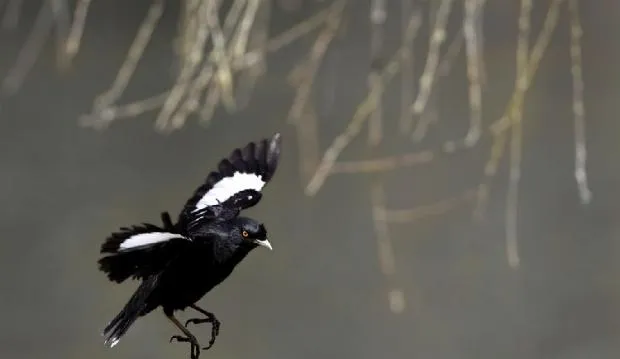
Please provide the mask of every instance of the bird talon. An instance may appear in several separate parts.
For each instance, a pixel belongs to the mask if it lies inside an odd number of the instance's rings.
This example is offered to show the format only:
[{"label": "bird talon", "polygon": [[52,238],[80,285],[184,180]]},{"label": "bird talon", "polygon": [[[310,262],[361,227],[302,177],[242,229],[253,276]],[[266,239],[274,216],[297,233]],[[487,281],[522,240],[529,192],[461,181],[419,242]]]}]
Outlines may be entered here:
[{"label": "bird talon", "polygon": [[197,345],[192,344],[191,355],[191,359],[198,359],[200,355],[200,347]]},{"label": "bird talon", "polygon": [[181,336],[179,335],[175,335],[170,338],[170,343],[174,340],[178,341],[179,342],[189,342],[190,344],[190,358],[193,359],[198,359],[200,352],[201,349],[198,343],[195,338]]},{"label": "bird talon", "polygon": [[220,331],[220,327],[221,323],[217,320],[215,320],[212,324],[212,336],[214,337],[218,336]]},{"label": "bird talon", "polygon": [[187,337],[184,337],[179,335],[175,335],[170,338],[169,342],[173,342],[175,340],[179,342],[191,342],[191,339]]},{"label": "bird talon", "polygon": [[211,323],[212,327],[211,334],[211,338],[209,342],[208,346],[202,348],[203,350],[207,350],[211,348],[214,344],[217,336],[219,335],[220,329],[221,324],[219,320],[214,317],[210,317],[206,318],[194,318],[188,319],[185,323],[186,328],[190,324],[194,324]]},{"label": "bird talon", "polygon": [[220,323],[216,318],[210,317],[208,318],[194,318],[188,319],[185,323],[186,328],[189,324],[192,324],[212,323],[213,326],[217,326],[219,329]]},{"label": "bird talon", "polygon": [[216,340],[217,334],[213,331],[212,330],[212,335],[210,340],[209,341],[208,345],[205,347],[203,347],[203,350],[207,350],[211,348],[214,344]]}]

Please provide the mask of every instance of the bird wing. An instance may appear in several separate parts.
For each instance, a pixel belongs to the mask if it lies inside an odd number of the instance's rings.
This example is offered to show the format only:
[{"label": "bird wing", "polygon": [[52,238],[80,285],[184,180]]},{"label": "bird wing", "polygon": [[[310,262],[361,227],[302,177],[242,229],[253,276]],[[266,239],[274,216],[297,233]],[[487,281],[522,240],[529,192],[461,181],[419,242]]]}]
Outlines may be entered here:
[{"label": "bird wing", "polygon": [[171,259],[175,257],[191,244],[192,240],[188,237],[175,232],[172,228],[161,228],[152,224],[144,223],[145,224],[128,227],[123,227],[118,231],[111,234],[102,244],[100,252],[107,255],[98,261],[100,270],[106,273],[110,280],[120,283],[130,277],[141,279],[146,278],[161,271]]},{"label": "bird wing", "polygon": [[226,220],[236,217],[240,211],[253,206],[259,202],[262,196],[261,191],[274,175],[278,165],[281,147],[281,135],[277,132],[272,138],[248,143],[245,147],[234,149],[230,155],[219,162],[217,170],[210,173],[203,184],[195,190],[192,196],[186,203],[179,217],[178,223],[180,227],[189,230],[198,223],[203,223],[218,219]]}]

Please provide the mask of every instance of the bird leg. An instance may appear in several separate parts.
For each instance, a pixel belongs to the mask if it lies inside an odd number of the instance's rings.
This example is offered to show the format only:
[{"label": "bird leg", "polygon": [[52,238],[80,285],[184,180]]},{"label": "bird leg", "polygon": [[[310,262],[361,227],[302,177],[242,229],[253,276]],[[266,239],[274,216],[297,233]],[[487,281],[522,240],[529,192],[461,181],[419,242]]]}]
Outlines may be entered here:
[{"label": "bird leg", "polygon": [[193,318],[186,321],[185,326],[191,323],[192,324],[211,323],[212,328],[211,333],[211,338],[208,345],[201,349],[207,350],[211,348],[215,342],[216,338],[219,334],[220,326],[221,325],[220,321],[216,318],[214,314],[203,309],[194,304],[190,305],[190,307],[195,310],[203,314],[207,318]]},{"label": "bird leg", "polygon": [[178,321],[174,315],[170,314],[165,314],[171,322],[185,334],[185,337],[179,335],[175,335],[170,338],[170,343],[174,340],[181,342],[189,342],[191,346],[190,353],[190,359],[198,359],[200,355],[200,346],[197,340],[194,335]]}]

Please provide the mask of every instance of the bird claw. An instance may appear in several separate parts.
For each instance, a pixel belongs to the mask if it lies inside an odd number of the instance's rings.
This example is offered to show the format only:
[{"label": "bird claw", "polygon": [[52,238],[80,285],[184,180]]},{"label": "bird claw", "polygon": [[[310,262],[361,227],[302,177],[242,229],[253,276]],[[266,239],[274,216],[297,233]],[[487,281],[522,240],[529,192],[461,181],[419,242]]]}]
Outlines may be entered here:
[{"label": "bird claw", "polygon": [[191,339],[187,337],[185,337],[178,335],[173,335],[170,339],[169,341],[170,343],[174,341],[175,340],[179,342],[191,342]]},{"label": "bird claw", "polygon": [[190,358],[193,359],[198,359],[200,355],[200,351],[201,349],[196,339],[191,337],[184,337],[179,335],[175,335],[170,338],[170,342],[174,341],[175,340],[179,342],[189,342],[191,346],[190,349]]},{"label": "bird claw", "polygon": [[221,324],[219,320],[214,317],[209,317],[207,318],[196,318],[188,319],[185,323],[186,328],[190,324],[194,324],[211,323],[212,327],[211,334],[211,338],[207,346],[202,348],[204,350],[208,350],[214,345],[216,338],[219,334]]}]

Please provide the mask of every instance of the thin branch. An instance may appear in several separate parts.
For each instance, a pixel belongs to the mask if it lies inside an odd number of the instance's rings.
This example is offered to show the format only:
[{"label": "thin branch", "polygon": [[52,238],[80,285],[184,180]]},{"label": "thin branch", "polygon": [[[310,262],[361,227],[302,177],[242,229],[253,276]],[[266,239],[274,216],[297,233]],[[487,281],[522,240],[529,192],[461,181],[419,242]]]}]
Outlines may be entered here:
[{"label": "thin branch", "polygon": [[[266,52],[274,52],[300,38],[330,19],[331,8],[319,12],[267,41],[263,48],[247,52],[248,39],[253,33],[259,6],[268,6],[268,2],[257,0],[236,0],[232,3],[221,30],[216,21],[211,20],[209,27],[199,25],[207,22],[206,2],[201,0],[184,0],[180,23],[181,30],[176,46],[181,65],[180,73],[163,104],[155,122],[156,129],[163,131],[178,129],[184,125],[188,116],[200,109],[200,124],[207,125],[221,100],[229,110],[236,108],[232,91],[232,72],[236,70],[250,70],[255,78],[264,72],[264,60]],[[137,101],[131,104],[112,106],[125,90],[139,60],[161,15],[161,4],[153,4],[145,20],[113,85],[108,91],[97,98],[92,113],[81,117],[80,123],[102,129],[115,119],[125,117],[128,109],[137,114],[152,110],[152,106],[161,99],[157,96],[157,101],[150,99]],[[206,41],[209,31],[216,36],[217,49],[210,52],[207,60],[203,62]],[[211,14],[220,5],[220,0],[208,1],[211,7]],[[224,50],[222,41],[227,39],[229,44]],[[141,109],[137,106],[145,103],[150,106]],[[93,121],[104,121],[104,123],[93,123]]]},{"label": "thin branch", "polygon": [[333,13],[333,9],[331,6],[311,16],[307,19],[300,22],[288,29],[270,39],[269,43],[265,49],[269,52],[274,52],[294,42],[319,27],[325,22],[328,21]]},{"label": "thin branch", "polygon": [[81,116],[79,120],[80,125],[95,128],[93,129],[102,130],[111,122],[122,118],[132,118],[151,110],[155,110],[163,105],[169,95],[169,91],[166,91],[160,94],[124,105],[114,106],[108,106],[101,111],[86,115]]},{"label": "thin branch", "polygon": [[[16,62],[9,71],[2,84],[2,90],[3,94],[8,96],[16,93],[20,88],[26,76],[36,61],[40,52],[43,47],[48,36],[49,36],[54,23],[54,13],[47,7],[51,5],[47,0],[41,5],[33,26],[24,45],[20,50]],[[19,2],[16,6],[20,6]],[[19,15],[18,10],[16,15]]]},{"label": "thin branch", "polygon": [[[207,40],[210,28],[209,26],[200,26],[196,28],[191,48],[187,49],[187,57],[173,86],[167,99],[157,117],[155,121],[156,128],[161,131],[171,130],[180,126],[176,120],[173,124],[170,120],[173,113],[179,106],[183,96],[187,94],[187,90],[191,84],[192,79],[203,60]],[[191,20],[200,23],[206,23],[209,16],[209,12],[213,10],[209,7],[212,5],[219,5],[217,1],[210,1],[206,2],[201,2],[194,15],[196,18]],[[215,56],[215,51],[212,51],[211,56]]]},{"label": "thin branch", "polygon": [[[515,106],[511,112],[512,125],[510,148],[510,159],[509,180],[506,204],[506,253],[509,265],[513,268],[518,268],[520,264],[520,260],[518,246],[518,192],[521,173],[522,131],[522,106]],[[530,32],[532,0],[522,0],[521,5],[521,15],[519,18],[519,35],[516,55],[517,59],[516,80],[517,91],[526,92],[528,79],[524,77],[529,51],[529,44],[528,40]]]},{"label": "thin branch", "polygon": [[[334,139],[331,145],[325,152],[321,161],[316,171],[306,187],[305,191],[306,195],[311,196],[316,194],[328,176],[340,154],[347,146],[360,132],[364,123],[375,108],[376,88],[373,88],[364,101],[358,105],[354,115],[344,131]],[[399,70],[402,55],[401,53],[402,49],[399,49],[383,70],[382,76],[382,80],[384,84],[391,80]],[[419,28],[420,20],[419,14],[414,14],[410,20],[409,25],[408,37],[412,42]]]},{"label": "thin branch", "polygon": [[[233,77],[226,49],[226,38],[219,24],[219,5],[214,1],[208,1],[206,7],[206,12],[205,23],[211,35],[213,46],[211,53],[212,60],[216,67],[216,75],[220,96],[225,106],[229,109],[235,109],[235,104],[233,91]],[[246,9],[246,13],[239,27],[240,31],[246,36],[240,36],[237,40],[237,46],[233,47],[232,52],[233,56],[238,52],[245,52],[245,41],[242,39],[246,39],[261,1],[249,1]]]},{"label": "thin branch", "polygon": [[[246,53],[251,52],[255,53],[257,59],[253,66],[248,67],[246,71],[240,71],[237,81],[236,89],[235,93],[236,109],[239,110],[246,108],[249,103],[252,94],[257,87],[258,81],[267,71],[267,65],[266,61],[267,51],[266,46],[269,40],[270,23],[271,15],[271,2],[262,0],[255,14],[252,23],[251,31],[247,31],[247,37],[245,38],[243,46],[244,51],[234,55],[231,60],[233,68],[236,59],[244,58]],[[241,28],[235,33],[238,38],[246,31]],[[246,17],[249,16],[250,11],[246,11]],[[236,50],[243,47],[235,46]]]},{"label": "thin branch", "polygon": [[384,209],[382,216],[387,222],[398,223],[407,223],[431,216],[436,216],[444,214],[451,210],[455,209],[459,205],[465,202],[473,201],[476,197],[476,189],[470,189],[457,196],[437,201],[430,204],[417,206],[411,209]]},{"label": "thin branch", "polygon": [[439,58],[439,50],[446,37],[446,27],[453,0],[441,0],[437,13],[434,27],[432,34],[424,70],[419,81],[419,90],[417,98],[411,107],[411,109],[415,115],[421,114],[424,110],[432,89],[435,76],[435,71],[437,67]]},{"label": "thin branch", "polygon": [[[214,60],[216,53],[212,52],[207,60],[202,65],[200,72],[194,77],[190,86],[185,90],[186,98],[184,102],[180,104],[176,112],[169,121],[172,129],[177,129],[182,127],[189,116],[200,108],[200,125],[207,126],[210,122],[215,112],[216,107],[221,98],[221,93],[220,84],[216,82],[212,82],[216,69],[214,65]],[[234,33],[236,26],[243,14],[243,1],[235,1],[232,5],[225,19],[221,31],[225,40],[229,38],[228,49],[224,48],[219,51],[225,52],[224,56],[230,61],[231,70],[233,71],[253,66],[254,64],[238,62],[234,58],[230,59],[228,55],[236,48],[237,36],[244,36],[241,32]],[[254,9],[247,7],[246,12],[252,12]],[[228,108],[233,108],[232,103],[230,98]],[[216,27],[210,31],[218,31],[220,27]],[[225,74],[223,83],[226,87],[226,75]],[[204,92],[204,97],[201,104],[200,99]],[[188,65],[192,62],[188,60],[184,62]],[[202,37],[198,37],[201,41]],[[232,92],[232,85],[230,89]]]},{"label": "thin branch", "polygon": [[381,158],[364,160],[348,161],[340,161],[335,163],[331,170],[331,174],[357,174],[362,173],[385,172],[394,170],[400,168],[424,164],[432,161],[436,157],[431,150],[402,154]]},{"label": "thin branch", "polygon": [[374,93],[377,98],[373,101],[376,105],[375,111],[370,114],[368,132],[368,143],[371,147],[380,144],[383,134],[383,96],[384,92],[383,83],[381,79],[382,54],[384,50],[384,27],[387,17],[387,13],[385,0],[372,0],[370,8],[370,16],[371,34],[370,49],[371,69],[368,78],[368,84],[371,89],[375,89]]},{"label": "thin branch", "polygon": [[66,69],[69,64],[65,55],[65,50],[71,26],[70,19],[69,5],[66,0],[48,0],[50,3],[52,12],[54,16],[55,24],[54,30],[56,36],[55,37],[57,45],[56,51],[57,63],[61,69]]},{"label": "thin branch", "polygon": [[414,95],[415,67],[415,61],[413,47],[413,43],[408,42],[406,36],[409,20],[415,12],[419,13],[420,9],[414,9],[413,4],[414,0],[402,0],[401,23],[402,50],[401,91],[400,132],[405,133],[410,133],[413,120],[413,115],[409,108]]},{"label": "thin branch", "polygon": [[390,283],[391,288],[388,294],[390,309],[393,313],[401,313],[404,311],[406,302],[402,289],[394,287],[395,277],[397,271],[394,251],[392,241],[389,234],[388,224],[385,218],[385,193],[382,185],[378,183],[374,183],[371,189],[371,197],[373,221],[377,246],[379,265],[382,273]]},{"label": "thin branch", "polygon": [[114,102],[120,97],[127,86],[144,51],[150,40],[152,34],[164,11],[164,0],[155,0],[151,5],[145,18],[139,29],[138,33],[130,47],[128,54],[109,90],[106,91],[95,99],[94,106],[96,112],[103,110]]},{"label": "thin branch", "polygon": [[66,62],[71,63],[73,59],[79,50],[83,33],[85,27],[85,23],[89,7],[91,3],[91,0],[78,0],[74,13],[74,17],[67,40],[65,46],[65,50]]},{"label": "thin branch", "polygon": [[334,38],[340,26],[343,12],[346,4],[346,0],[340,0],[334,2],[330,8],[330,11],[324,28],[317,38],[306,61],[299,64],[293,71],[295,74],[294,79],[299,81],[293,82],[296,88],[296,94],[287,117],[289,123],[296,123],[301,118],[306,107],[311,94],[311,90],[315,79],[325,54],[331,42]]},{"label": "thin branch", "polygon": [[514,125],[514,114],[519,112],[523,105],[525,95],[538,69],[541,60],[545,52],[553,34],[559,18],[559,7],[564,0],[554,0],[548,11],[542,28],[526,62],[520,57],[519,63],[527,62],[525,69],[519,70],[521,75],[517,77],[515,89],[501,118],[493,122],[489,127],[494,139],[490,156],[485,166],[485,180],[479,185],[478,200],[477,208],[474,215],[481,220],[483,213],[488,197],[488,193],[491,180],[495,177],[499,163],[503,156],[505,149],[507,131]]},{"label": "thin branch", "polygon": [[313,106],[308,106],[302,118],[295,125],[299,147],[300,158],[299,162],[301,179],[303,184],[305,184],[318,166],[319,161],[318,122],[317,114]]},{"label": "thin branch", "polygon": [[[438,116],[436,108],[436,104],[439,90],[430,92],[428,100],[423,112],[421,113],[411,136],[414,143],[419,143],[426,137],[429,128],[431,124],[438,122]],[[449,45],[444,55],[439,60],[436,72],[435,87],[437,88],[440,79],[449,75],[457,58],[461,51],[464,40],[462,27]],[[444,145],[444,150],[451,151],[451,147],[456,147],[456,145],[450,145],[455,141],[447,141]],[[428,108],[430,102],[432,109]]]},{"label": "thin branch", "polygon": [[465,0],[465,14],[463,27],[464,31],[466,48],[467,72],[469,84],[470,122],[469,130],[465,138],[464,143],[465,147],[471,147],[475,145],[480,137],[482,124],[482,114],[481,103],[482,99],[480,79],[480,58],[482,54],[478,52],[479,48],[479,40],[476,30],[476,24],[482,21],[480,17],[481,10],[484,4],[483,0]]},{"label": "thin branch", "polygon": [[581,24],[578,6],[578,0],[569,0],[569,8],[571,23],[571,46],[570,50],[572,65],[571,70],[573,81],[573,105],[574,119],[575,141],[575,177],[578,187],[579,196],[582,204],[587,204],[591,202],[592,194],[588,185],[586,165],[587,156],[586,137],[585,108],[583,98],[584,84],[582,72],[581,38],[583,32]]}]

